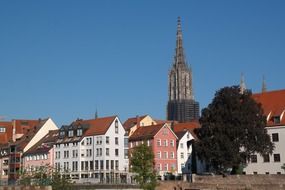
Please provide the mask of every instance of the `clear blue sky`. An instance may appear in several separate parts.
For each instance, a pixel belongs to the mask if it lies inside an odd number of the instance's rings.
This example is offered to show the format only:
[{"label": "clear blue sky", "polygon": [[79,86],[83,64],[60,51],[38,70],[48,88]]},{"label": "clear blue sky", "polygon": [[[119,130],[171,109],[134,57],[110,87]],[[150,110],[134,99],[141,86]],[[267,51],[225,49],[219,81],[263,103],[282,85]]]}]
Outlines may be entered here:
[{"label": "clear blue sky", "polygon": [[177,17],[181,16],[185,52],[188,60],[192,67],[195,98],[202,108],[208,105],[212,99],[216,90],[225,86],[239,84],[241,72],[245,75],[246,86],[256,92],[261,91],[262,75],[265,75],[268,90],[285,89],[285,83],[284,73],[285,67],[285,0],[154,0],[73,1],[69,0],[63,1],[12,1],[0,1],[0,64],[1,68],[0,81],[1,88],[0,99],[0,115],[5,116],[7,120],[15,118],[37,118],[52,117],[59,127],[63,124],[68,124],[76,118],[88,119],[93,117],[97,108],[99,116],[118,115],[122,121],[129,117],[144,114],[149,114],[155,118],[164,119],[166,114],[167,92],[167,75],[173,61],[175,44]]}]

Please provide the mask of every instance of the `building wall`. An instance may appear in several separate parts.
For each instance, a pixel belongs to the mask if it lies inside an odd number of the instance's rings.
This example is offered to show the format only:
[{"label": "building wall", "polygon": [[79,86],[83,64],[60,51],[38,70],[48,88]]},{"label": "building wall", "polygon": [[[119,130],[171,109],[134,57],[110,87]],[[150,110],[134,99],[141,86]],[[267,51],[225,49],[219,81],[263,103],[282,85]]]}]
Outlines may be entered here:
[{"label": "building wall", "polygon": [[191,163],[192,145],[188,147],[187,146],[187,142],[193,139],[194,139],[192,135],[187,131],[183,137],[179,140],[177,147],[177,170],[178,174],[182,174],[182,167],[183,169],[183,173],[190,173],[191,171]]},{"label": "building wall", "polygon": [[[143,126],[141,127],[146,126],[153,125],[157,124],[148,114],[147,116],[140,120],[140,126]],[[133,134],[138,127],[139,126],[135,125],[130,129],[129,136],[131,136]]]},{"label": "building wall", "polygon": [[[155,158],[155,167],[159,174],[160,175],[162,175],[168,172],[175,174],[177,173],[177,153],[176,144],[177,138],[167,124],[154,136],[153,143],[153,150]],[[171,140],[173,143],[173,145],[171,145]],[[173,157],[171,157],[171,154],[173,154]],[[160,144],[159,146],[159,142],[160,140]],[[160,151],[160,155],[159,157],[159,153]]]},{"label": "building wall", "polygon": [[53,168],[53,161],[54,157],[53,152],[54,152],[52,147],[47,153],[43,153],[33,154],[27,155],[23,157],[23,166],[26,170],[30,171],[37,168],[37,167],[44,166],[48,166],[52,168]]},{"label": "building wall", "polygon": [[[64,166],[67,165],[72,179],[78,178],[82,183],[82,179],[94,183],[111,178],[111,174],[113,178],[120,177],[119,173],[120,174],[128,172],[128,164],[129,166],[128,158],[124,156],[124,149],[128,150],[128,145],[126,148],[124,145],[125,138],[128,139],[128,136],[125,136],[126,131],[125,130],[118,118],[116,118],[110,126],[106,133],[103,135],[86,136],[82,138],[80,142],[75,146],[71,142],[67,147],[67,143],[58,145],[54,145],[55,149],[54,160],[56,166],[60,164],[61,171],[64,172]],[[77,162],[78,167],[78,171],[73,171],[73,162]],[[64,151],[69,151],[69,158],[64,158]],[[73,157],[73,150],[78,151],[78,157]],[[118,122],[118,132],[115,131],[116,119]],[[109,163],[108,169],[106,166],[106,162],[108,159]],[[109,148],[109,155],[106,154],[106,149]],[[55,158],[59,151],[60,158]],[[115,143],[116,136],[118,139],[118,144]],[[118,156],[115,155],[116,148],[118,152]],[[105,143],[108,136],[109,143]],[[111,169],[111,161],[113,164],[113,169]],[[116,160],[118,164],[118,168],[116,168]],[[101,162],[103,164],[101,167]],[[88,162],[88,166],[86,165]]]},{"label": "building wall", "polygon": [[39,130],[35,135],[25,147],[23,151],[24,152],[25,152],[34,145],[40,140],[47,134],[48,134],[49,130],[54,130],[58,129],[58,128],[52,120],[50,117],[45,123]]},{"label": "building wall", "polygon": [[[277,133],[279,138],[279,142],[274,142],[275,146],[275,148],[272,155],[269,155],[269,162],[264,162],[264,160],[262,156],[256,153],[257,157],[257,161],[258,162],[254,163],[250,161],[244,171],[247,174],[267,174],[265,173],[272,174],[285,174],[284,170],[280,168],[285,162],[285,126],[277,126],[275,127],[267,127],[266,129],[272,140],[272,135],[273,133]],[[280,161],[274,161],[274,154],[280,154]]]}]

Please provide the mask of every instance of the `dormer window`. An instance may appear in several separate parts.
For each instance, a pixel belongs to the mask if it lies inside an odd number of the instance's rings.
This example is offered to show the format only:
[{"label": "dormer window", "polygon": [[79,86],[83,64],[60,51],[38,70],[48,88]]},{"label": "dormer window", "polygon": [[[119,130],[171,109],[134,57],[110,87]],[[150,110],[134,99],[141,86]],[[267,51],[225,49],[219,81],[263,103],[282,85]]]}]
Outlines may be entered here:
[{"label": "dormer window", "polygon": [[74,135],[74,131],[73,130],[69,130],[68,136],[71,137],[75,136]]},{"label": "dormer window", "polygon": [[280,124],[280,116],[274,116],[273,119],[274,124]]},{"label": "dormer window", "polygon": [[4,127],[0,127],[0,133],[5,133],[6,132],[6,128]]},{"label": "dormer window", "polygon": [[60,135],[61,137],[65,136],[65,131],[60,131]]},{"label": "dormer window", "polygon": [[77,132],[77,136],[82,136],[82,129],[78,129]]}]

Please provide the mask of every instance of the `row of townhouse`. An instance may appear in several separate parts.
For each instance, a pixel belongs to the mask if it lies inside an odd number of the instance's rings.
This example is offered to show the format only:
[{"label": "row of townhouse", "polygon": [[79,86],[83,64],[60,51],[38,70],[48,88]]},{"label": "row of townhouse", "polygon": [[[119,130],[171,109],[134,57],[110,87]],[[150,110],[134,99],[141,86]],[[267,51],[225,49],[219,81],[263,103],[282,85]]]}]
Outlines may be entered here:
[{"label": "row of townhouse", "polygon": [[24,153],[32,147],[36,143],[46,135],[50,130],[54,130],[58,128],[51,119],[52,118],[48,118],[43,120],[39,119],[40,120],[13,120],[10,122],[0,122],[0,126],[1,130],[0,135],[1,142],[0,143],[0,162],[1,160],[0,169],[1,173],[0,176],[1,184],[6,184],[9,182],[14,183],[19,177],[19,173],[23,167],[23,157]]},{"label": "row of townhouse", "polygon": [[88,120],[76,120],[69,125],[65,125],[56,131],[52,131],[48,134],[25,154],[23,158],[24,162],[24,168],[28,171],[34,170],[38,167],[48,164],[67,177],[71,178],[74,182],[78,182],[82,183],[86,182],[95,183],[125,183],[130,181],[128,154],[128,137],[125,130],[117,116],[110,116],[112,117],[107,117]]},{"label": "row of townhouse", "polygon": [[189,178],[192,173],[201,173],[205,170],[205,166],[202,162],[198,160],[193,150],[194,142],[196,138],[194,131],[194,129],[200,127],[198,121],[195,121],[186,123],[168,122],[170,121],[156,120],[152,119],[148,114],[144,116],[138,116],[133,118],[129,118],[124,124],[124,126],[129,135],[129,141],[130,157],[134,148],[142,143],[146,143],[152,150],[154,155],[155,167],[158,176],[161,176],[163,180],[165,175],[171,174],[178,175],[183,175],[184,179]]},{"label": "row of townhouse", "polygon": [[[76,120],[69,125],[63,126],[59,129],[50,118],[42,120],[13,120],[10,122],[0,122],[0,179],[6,181],[15,181],[21,169],[32,171],[43,165],[48,165],[55,168],[63,174],[68,176],[77,182],[90,182],[94,183],[101,182],[111,183],[116,182],[128,182],[132,180],[129,171],[129,156],[135,147],[142,143],[147,143],[151,148],[155,156],[155,168],[158,175],[163,176],[169,173],[177,175],[182,175],[188,178],[191,173],[201,173],[205,171],[205,164],[197,159],[194,142],[197,138],[193,130],[200,127],[199,123],[195,121],[187,123],[179,123],[152,119],[149,115],[139,116],[130,118],[122,125],[118,117],[114,116],[87,120]],[[274,151],[272,155],[263,155],[253,154],[250,161],[244,169],[244,174],[285,174],[281,167],[285,162],[285,137],[285,90],[265,92],[259,94],[254,94],[253,97],[257,102],[262,104],[264,113],[267,117],[267,131],[275,145]]]}]

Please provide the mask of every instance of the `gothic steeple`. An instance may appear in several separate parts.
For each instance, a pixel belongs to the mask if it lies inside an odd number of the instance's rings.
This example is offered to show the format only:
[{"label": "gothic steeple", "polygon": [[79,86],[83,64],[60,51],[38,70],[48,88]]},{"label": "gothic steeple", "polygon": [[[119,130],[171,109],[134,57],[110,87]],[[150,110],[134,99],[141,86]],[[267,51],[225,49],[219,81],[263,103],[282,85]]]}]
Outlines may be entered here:
[{"label": "gothic steeple", "polygon": [[188,65],[186,61],[186,57],[184,52],[182,35],[181,22],[180,16],[178,18],[177,24],[176,41],[176,46],[175,50],[174,61],[168,77],[169,81],[168,91],[169,95],[169,99],[167,109],[167,115],[168,120],[176,120],[182,122],[190,121],[194,119],[199,119],[199,103],[194,100],[192,85],[192,69]]},{"label": "gothic steeple", "polygon": [[185,59],[183,45],[182,33],[181,24],[181,20],[179,16],[178,18],[177,25],[176,42],[176,48],[175,61],[174,59],[176,65],[177,64],[181,64],[186,65],[186,61]]}]

